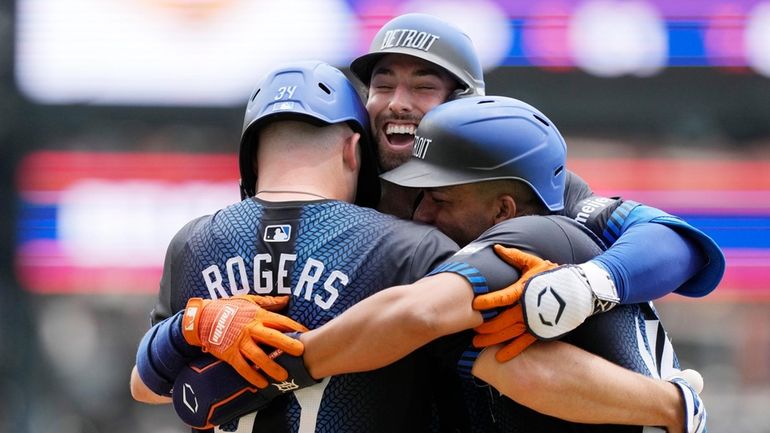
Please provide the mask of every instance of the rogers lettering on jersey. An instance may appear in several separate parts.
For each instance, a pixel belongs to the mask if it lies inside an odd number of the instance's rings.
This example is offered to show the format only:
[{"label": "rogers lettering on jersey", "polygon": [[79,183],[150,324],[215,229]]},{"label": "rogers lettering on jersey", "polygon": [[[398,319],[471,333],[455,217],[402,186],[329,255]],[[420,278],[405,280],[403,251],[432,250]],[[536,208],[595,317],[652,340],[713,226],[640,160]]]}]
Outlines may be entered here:
[{"label": "rogers lettering on jersey", "polygon": [[400,47],[417,49],[428,52],[434,43],[440,36],[426,32],[412,29],[394,29],[386,31],[380,50]]},{"label": "rogers lettering on jersey", "polygon": [[216,323],[209,336],[209,342],[213,345],[222,345],[222,339],[236,314],[238,307],[227,305],[222,309],[217,318]]},{"label": "rogers lettering on jersey", "polygon": [[[292,288],[290,270],[296,260],[296,254],[281,253],[277,261],[277,266],[270,266],[274,261],[270,254],[257,254],[250,263],[240,256],[231,257],[226,261],[224,273],[218,264],[211,265],[202,271],[202,277],[212,299],[224,298],[252,293],[262,295],[291,295],[314,303],[324,310],[328,310],[339,297],[339,289],[349,284],[349,276],[338,270],[331,270],[324,279],[326,265],[322,262],[311,257],[304,263],[296,283]],[[247,265],[252,267],[253,282],[249,280]]]}]

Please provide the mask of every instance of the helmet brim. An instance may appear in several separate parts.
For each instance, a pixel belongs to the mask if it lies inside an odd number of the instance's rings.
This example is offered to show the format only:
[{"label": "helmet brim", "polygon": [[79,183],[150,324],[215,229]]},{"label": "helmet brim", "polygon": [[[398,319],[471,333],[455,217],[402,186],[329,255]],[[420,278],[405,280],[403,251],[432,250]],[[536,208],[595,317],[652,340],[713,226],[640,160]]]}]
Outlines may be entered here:
[{"label": "helmet brim", "polygon": [[474,183],[486,180],[500,179],[492,176],[488,179],[478,176],[478,173],[464,173],[463,171],[450,169],[438,166],[417,158],[413,158],[402,165],[380,175],[381,179],[400,186],[414,188],[431,188]]}]

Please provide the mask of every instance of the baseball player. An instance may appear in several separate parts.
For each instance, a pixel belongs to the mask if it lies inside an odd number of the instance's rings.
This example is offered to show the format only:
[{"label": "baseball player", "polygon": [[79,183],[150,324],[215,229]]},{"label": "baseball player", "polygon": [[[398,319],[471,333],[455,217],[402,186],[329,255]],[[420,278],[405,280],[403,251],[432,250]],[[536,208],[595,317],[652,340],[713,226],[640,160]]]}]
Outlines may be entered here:
[{"label": "baseball player", "polygon": [[[532,342],[535,336],[557,338],[574,329],[593,313],[606,310],[619,303],[635,303],[653,300],[672,292],[691,297],[705,296],[716,288],[725,270],[725,259],[720,249],[712,239],[681,219],[654,208],[631,201],[596,196],[582,179],[567,170],[563,214],[585,225],[610,246],[608,251],[585,263],[575,266],[563,266],[546,273],[530,275],[532,287],[554,287],[562,297],[571,297],[569,318],[545,329],[536,319],[537,314],[528,314],[526,322],[520,313],[505,315],[496,326],[524,324],[532,332],[517,343],[520,347]],[[481,65],[470,38],[458,28],[433,16],[415,13],[398,16],[384,25],[373,39],[369,52],[352,61],[350,69],[367,87],[367,108],[372,124],[373,135],[377,141],[381,168],[387,170],[395,168],[426,148],[427,143],[415,143],[414,132],[425,113],[444,101],[486,93]],[[383,194],[379,209],[406,218],[412,217],[420,189],[402,187],[391,182],[383,182]],[[537,305],[531,298],[539,290],[525,290],[514,297],[505,291],[477,299],[476,308],[487,309],[513,305],[522,295],[523,305]],[[520,265],[523,260],[536,261],[535,257],[518,253],[512,260]],[[468,242],[481,232],[467,233],[463,242]]]},{"label": "baseball player", "polygon": [[[416,143],[430,143],[414,155],[411,160],[383,176],[398,185],[425,189],[425,197],[416,210],[415,218],[435,225],[465,248],[430,274],[449,272],[465,277],[478,295],[504,287],[510,271],[491,258],[494,244],[514,246],[563,263],[587,260],[602,251],[602,240],[570,232],[562,223],[563,217],[529,217],[558,212],[563,204],[560,177],[564,167],[566,146],[552,122],[538,110],[519,101],[498,97],[476,97],[447,103],[428,113],[416,132]],[[679,369],[678,362],[652,305],[645,303],[624,305],[592,317],[563,339],[628,369],[656,378],[676,377]],[[542,415],[495,393],[479,392],[472,381],[465,382],[465,400],[474,391],[485,404],[468,406],[470,431],[643,431],[640,427],[578,424]],[[507,374],[513,366],[502,366],[490,360],[473,363],[477,350],[458,343],[471,337],[466,333],[442,339],[431,345],[447,369],[457,368],[461,377],[469,370],[504,393],[521,399],[524,379],[514,380]],[[668,431],[705,431],[705,410],[690,386],[675,379],[681,391],[687,415],[684,425],[667,424]],[[549,288],[538,292],[541,304],[568,304],[573,300],[560,298],[558,293]],[[378,328],[407,319],[409,313],[400,313],[380,324],[376,318],[364,325]],[[557,322],[571,310],[564,309],[538,315],[545,322]],[[439,316],[426,319],[441,321],[452,307],[448,305]],[[569,405],[569,397],[553,401],[559,405]],[[490,410],[493,416],[484,418],[476,415]],[[340,339],[346,336],[337,329],[332,329]],[[402,305],[403,312],[412,310],[411,305]],[[368,331],[350,323],[359,333]],[[486,427],[480,421],[485,419],[491,423]],[[580,402],[583,411],[591,410]]]},{"label": "baseball player", "polygon": [[[223,308],[207,315],[205,302],[187,303],[191,297],[222,298],[248,292],[280,294],[284,291],[309,302],[306,306],[294,301],[288,314],[315,327],[378,288],[415,278],[414,274],[426,271],[453,251],[454,245],[429,228],[382,216],[341,230],[322,226],[323,219],[312,212],[305,213],[314,223],[303,226],[295,208],[327,208],[330,204],[319,197],[352,199],[349,187],[346,194],[326,193],[317,185],[336,185],[328,179],[313,183],[314,169],[300,166],[302,177],[290,168],[305,160],[319,161],[297,153],[295,140],[277,149],[272,145],[300,126],[297,122],[277,131],[270,127],[293,119],[333,121],[352,117],[337,113],[327,114],[328,99],[347,101],[355,107],[354,98],[326,94],[322,89],[347,89],[336,74],[316,74],[324,77],[297,82],[306,70],[301,68],[276,71],[258,90],[247,111],[241,153],[251,154],[259,148],[256,171],[260,175],[255,197],[189,224],[176,236],[169,249],[162,284],[161,301],[154,312],[162,318],[164,308],[173,313],[187,305],[187,312],[196,311],[190,324],[191,335],[180,339],[183,317],[177,313],[148,332],[140,347],[132,387],[135,397],[144,401],[137,382],[148,385],[155,393],[168,395],[177,375],[189,359],[198,355],[189,345],[200,346],[233,364],[256,351],[253,347],[241,348],[242,339],[224,349],[214,344],[229,341],[210,316],[231,311],[260,312],[254,303]],[[432,388],[415,364],[425,363],[426,352],[417,352],[394,366],[374,373],[375,377],[363,381],[357,376],[337,376],[320,385],[331,401],[353,400],[343,414],[337,405],[306,406],[319,391],[317,386],[270,406],[271,410],[263,410],[236,421],[241,429],[285,420],[288,412],[293,423],[310,422],[322,431],[339,431],[348,428],[381,431],[423,430],[430,419],[430,395],[426,395]],[[205,393],[216,387],[211,385],[203,389],[181,387],[176,394],[178,410],[196,409],[195,427],[207,427],[218,420],[224,408],[220,405],[203,405]],[[303,330],[296,322],[283,321],[263,311],[257,315],[280,330]],[[368,269],[337,274],[336,257],[355,257],[355,265]],[[276,336],[259,334],[252,338],[280,347],[290,354],[299,354],[290,343],[281,343]],[[347,240],[356,232],[366,240],[362,248],[368,255],[341,244],[335,233]],[[235,403],[235,413],[246,414],[251,405],[237,406],[245,388],[241,387],[220,400]],[[383,413],[384,402],[403,392],[414,398],[399,397],[397,407]],[[360,399],[361,389],[381,389],[383,398]],[[281,203],[274,206],[260,198],[263,193],[282,200],[304,200],[299,203]],[[346,222],[357,208],[333,201],[334,206],[342,206]],[[276,226],[289,237],[289,242],[275,242]],[[359,130],[366,117],[352,116],[354,129]],[[285,365],[295,379],[303,373],[294,366]],[[346,280],[344,299],[335,287]],[[322,100],[315,101],[316,94],[302,92],[308,88],[321,93]],[[300,247],[318,251],[330,248],[333,252],[301,252]],[[259,147],[254,142],[256,131],[267,129],[259,136]],[[216,388],[228,389],[217,375]],[[307,134],[317,140],[323,136],[314,130]],[[318,241],[318,235],[327,236],[330,244]],[[381,229],[382,222],[392,225],[392,230]],[[319,287],[324,280],[320,293],[311,293],[313,287]],[[356,184],[352,171],[346,181]],[[209,363],[200,370],[215,371]],[[392,253],[397,260],[394,268],[393,259],[385,260]],[[358,210],[373,217],[374,211]],[[253,269],[246,265],[253,256]],[[408,426],[393,424],[408,420]],[[314,382],[305,377],[302,385]],[[263,371],[274,374],[275,369],[267,368]],[[257,386],[267,384],[253,379]]]},{"label": "baseball player", "polygon": [[[664,256],[656,256],[664,262],[669,257],[689,256],[694,258],[678,269],[664,268],[669,272],[677,275],[663,275],[661,280],[647,285],[664,294],[678,287],[681,292],[696,295],[702,295],[709,292],[714,287],[708,285],[715,280],[718,281],[724,262],[713,242],[699,232],[673,218],[653,213],[649,213],[649,209],[642,206],[631,206],[621,209],[623,202],[616,200],[602,202],[590,195],[590,191],[582,184],[574,185],[579,179],[567,172],[567,202],[574,202],[577,198],[579,205],[568,206],[573,210],[580,210],[590,206],[603,211],[595,214],[592,220],[586,219],[587,225],[594,228],[601,227],[621,215],[625,216],[619,227],[612,227],[612,221],[609,225],[613,231],[608,233],[614,237],[626,230],[625,234],[632,232],[631,228],[636,224],[640,226],[647,226],[646,230],[659,230],[654,234],[657,239],[672,246],[664,251],[670,255]],[[439,22],[432,35],[438,36],[431,45],[407,46],[402,40],[395,36],[397,30],[412,24],[404,20],[413,18],[417,20],[413,27],[423,25],[427,34],[431,31],[424,26],[433,25],[432,17],[426,18],[422,16],[406,16],[398,18],[384,27],[372,45],[372,55],[366,58],[374,60],[376,64],[372,65],[372,76],[385,77],[396,75],[399,80],[395,81],[400,85],[400,73],[403,71],[398,63],[389,64],[388,61],[395,59],[402,62],[407,61],[406,66],[413,67],[408,61],[414,62],[418,64],[414,75],[431,78],[435,76],[441,77],[445,83],[449,83],[444,96],[438,99],[439,103],[463,93],[471,94],[476,93],[483,93],[483,80],[469,80],[450,72],[451,68],[443,65],[452,65],[458,63],[457,58],[466,57],[477,63],[471,46],[469,51],[465,50],[459,53],[449,50],[442,59],[440,51],[438,56],[425,61],[431,55],[435,55],[437,51],[429,52],[433,48],[441,46],[436,44],[441,39],[452,42],[452,34],[458,34],[451,27],[447,27],[445,23]],[[406,138],[414,132],[409,123],[415,126],[426,109],[421,113],[410,113],[409,108],[402,108],[400,116],[389,119],[377,117],[375,99],[372,92],[373,87],[387,92],[395,86],[391,83],[375,84],[373,79],[369,87],[369,101],[367,106],[375,123],[374,128],[379,140],[381,153],[385,154],[389,150],[383,151],[382,136],[386,137],[390,147],[400,139]],[[703,255],[690,243],[684,242],[682,237],[672,230],[664,231],[668,226],[674,226],[683,232],[691,231],[686,239],[698,241],[705,252],[714,255],[700,273],[696,273],[704,263],[698,261]],[[635,300],[630,289],[638,287],[633,285],[627,288],[623,285],[616,283],[619,299],[624,302]],[[428,91],[430,93],[437,88],[431,84],[427,86],[421,82],[417,82],[406,94],[416,93]],[[584,296],[590,300],[597,296],[594,289],[590,289]],[[612,278],[624,282],[627,272],[619,275],[612,274]],[[387,50],[403,50],[402,57],[394,57],[390,55],[396,52]],[[384,43],[380,36],[386,38],[387,32],[391,32],[389,37],[397,38]],[[383,198],[396,196],[388,192],[393,190],[389,188]],[[647,297],[649,291],[646,286],[640,292]],[[411,153],[411,142],[407,146],[400,146]],[[163,308],[157,308],[155,312],[160,312],[159,317],[163,316]],[[656,224],[645,224],[657,217]],[[627,254],[620,259],[632,260]],[[579,218],[582,212],[572,212]],[[480,78],[480,67],[475,75]],[[351,69],[356,73],[355,62]],[[599,232],[605,235],[604,230],[600,228]],[[585,316],[592,314],[593,310],[585,314]],[[638,277],[632,274],[635,282]],[[244,185],[254,184],[247,181]],[[585,201],[580,204],[581,196]],[[565,328],[562,334],[570,330]],[[461,48],[469,46],[460,44]],[[453,60],[448,62],[447,56]],[[383,67],[384,62],[389,67]],[[368,81],[364,75],[364,82]],[[573,328],[578,325],[569,325]],[[460,33],[463,38],[468,38]],[[387,210],[387,205],[382,208]],[[597,203],[604,206],[596,206]],[[611,288],[608,293],[612,294]],[[614,298],[609,299],[614,302]]]},{"label": "baseball player", "polygon": [[[550,214],[563,206],[563,175],[559,173],[565,162],[565,145],[558,131],[542,113],[519,101],[500,97],[464,99],[448,103],[429,113],[418,130],[418,136],[435,143],[419,157],[386,175],[396,182],[407,184],[415,181],[432,187],[429,192],[456,206],[470,207],[479,216],[502,212],[508,215],[427,277],[414,284],[385,290],[359,303],[328,324],[301,336],[306,348],[305,362],[313,378],[381,367],[437,337],[458,332],[481,323],[481,314],[469,308],[474,293],[483,293],[503,287],[506,281],[518,278],[514,270],[495,258],[491,245],[498,243],[516,246],[561,261],[586,260],[600,252],[604,244],[581,225],[563,216],[525,216]],[[673,377],[678,373],[678,364],[668,339],[650,339],[663,330],[651,305],[624,305],[608,313],[593,317],[567,339],[627,368],[655,377],[670,377],[675,385],[635,377],[616,365],[586,356],[575,348],[556,342],[534,346],[520,357],[502,365],[487,353],[474,362],[480,351],[471,347],[472,332],[459,333],[437,341],[421,352],[430,354],[432,371],[460,371],[461,383],[436,382],[431,386],[444,385],[439,405],[441,426],[456,431],[560,431],[570,429],[596,431],[642,431],[637,427],[581,425],[546,416],[476,386],[470,377],[471,371],[509,396],[519,398],[538,410],[568,419],[592,423],[611,422],[668,426],[669,431],[699,432],[705,424],[705,411],[695,391],[685,382]],[[219,374],[186,375],[182,381],[194,387]],[[457,172],[457,149],[470,149],[474,159],[460,163],[466,170]],[[457,184],[476,199],[457,202],[466,195],[455,187],[445,188],[444,183]],[[492,175],[477,166],[482,160],[499,168]],[[591,385],[597,380],[606,381],[599,396]],[[440,376],[441,381],[450,381],[453,375]],[[633,389],[633,398],[620,398]],[[557,392],[549,394],[554,385],[562,386]],[[501,130],[511,131],[509,136],[500,135]],[[553,381],[554,371],[558,372],[559,381]],[[211,305],[229,302],[221,299]]]},{"label": "baseball player", "polygon": [[[246,194],[253,197],[191,222],[176,234],[167,251],[159,302],[152,313],[154,322],[169,317],[149,330],[139,347],[131,392],[139,401],[168,402],[145,391],[139,384],[146,385],[155,394],[169,397],[180,370],[204,351],[247,369],[245,354],[259,353],[258,343],[266,343],[298,356],[299,342],[280,333],[305,329],[266,310],[275,306],[245,301],[232,296],[247,293],[283,295],[293,298],[285,312],[291,319],[316,328],[381,288],[415,281],[458,250],[458,246],[433,227],[412,223],[352,203],[375,205],[379,195],[366,195],[360,185],[377,181],[376,159],[369,140],[367,112],[354,87],[339,70],[319,61],[286,65],[273,71],[260,83],[248,103],[240,148],[242,176],[255,182],[245,182]],[[269,408],[235,422],[241,432],[252,428],[271,431],[366,432],[426,431],[430,421],[430,387],[421,373],[424,357],[414,354],[384,369],[362,374],[336,376],[290,396],[276,399]],[[192,417],[186,419],[193,427],[208,428],[218,419],[219,405],[205,406],[203,396],[223,388],[227,380],[221,377],[207,388],[183,387],[175,393],[181,410],[189,410]],[[260,331],[247,338],[235,339],[233,332],[253,320],[261,324]],[[237,406],[245,387],[226,395],[223,399]],[[220,308],[203,300],[226,299],[234,301]],[[269,384],[257,373],[249,377],[261,388]],[[265,370],[273,373],[285,367],[296,378],[293,367],[283,364]],[[211,372],[220,366],[210,363],[196,367]],[[288,356],[276,360],[284,363]]]}]

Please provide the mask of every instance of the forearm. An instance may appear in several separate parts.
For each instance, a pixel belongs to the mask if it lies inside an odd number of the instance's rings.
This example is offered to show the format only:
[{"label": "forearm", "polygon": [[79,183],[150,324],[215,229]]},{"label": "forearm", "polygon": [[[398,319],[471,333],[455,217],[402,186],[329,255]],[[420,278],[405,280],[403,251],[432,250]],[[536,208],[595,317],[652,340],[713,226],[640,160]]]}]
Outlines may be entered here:
[{"label": "forearm", "polygon": [[443,273],[424,278],[415,284],[390,288],[365,299],[323,326],[303,334],[301,340],[305,346],[305,364],[313,377],[317,379],[331,375],[372,370],[392,363],[436,338],[476,326],[482,322],[481,314],[471,309],[473,294],[471,287],[464,278],[454,274]]},{"label": "forearm", "polygon": [[674,425],[680,410],[680,396],[675,386],[667,382],[650,378],[623,368],[569,344],[556,341],[535,343],[517,357],[505,363],[498,363],[493,356],[498,347],[491,347],[483,352],[474,364],[473,375],[495,387],[498,391],[521,404],[539,412],[569,421],[593,424],[615,424],[661,426]]},{"label": "forearm", "polygon": [[133,367],[131,374],[130,383],[131,395],[136,401],[149,404],[164,404],[171,403],[172,399],[169,397],[162,396],[155,393],[146,386],[139,376],[136,366]]},{"label": "forearm", "polygon": [[665,225],[653,223],[640,223],[626,230],[618,240],[609,250],[593,259],[609,272],[616,286],[622,304],[644,302],[656,299],[674,291],[695,275],[706,264],[706,259],[693,241],[689,240]]}]

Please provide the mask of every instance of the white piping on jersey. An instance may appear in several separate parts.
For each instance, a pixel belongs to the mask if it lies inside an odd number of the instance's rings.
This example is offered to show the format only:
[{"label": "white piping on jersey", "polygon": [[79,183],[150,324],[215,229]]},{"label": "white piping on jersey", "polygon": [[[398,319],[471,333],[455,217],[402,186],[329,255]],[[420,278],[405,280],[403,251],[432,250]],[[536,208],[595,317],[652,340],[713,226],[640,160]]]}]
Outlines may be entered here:
[{"label": "white piping on jersey", "polygon": [[[674,372],[678,370],[674,364],[674,349],[665,331],[662,332],[664,336],[663,341],[658,341],[658,333],[661,326],[660,320],[656,319],[652,320],[644,320],[645,326],[645,332],[643,336],[640,327],[641,318],[636,321],[637,344],[639,352],[652,377],[660,379],[670,377]],[[657,348],[663,344],[661,360],[659,366],[656,358]]]}]

